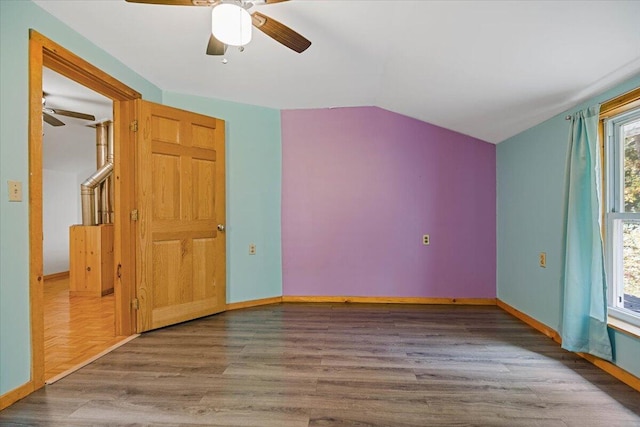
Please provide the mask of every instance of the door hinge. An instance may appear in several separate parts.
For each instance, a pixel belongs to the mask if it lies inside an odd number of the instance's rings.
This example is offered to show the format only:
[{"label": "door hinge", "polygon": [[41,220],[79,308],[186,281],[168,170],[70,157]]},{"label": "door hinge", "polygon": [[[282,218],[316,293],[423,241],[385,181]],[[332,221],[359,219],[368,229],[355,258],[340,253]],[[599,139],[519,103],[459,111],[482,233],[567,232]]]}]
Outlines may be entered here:
[{"label": "door hinge", "polygon": [[131,305],[134,310],[139,310],[139,300],[136,298],[135,298],[131,301]]},{"label": "door hinge", "polygon": [[130,215],[130,219],[133,221],[138,221],[139,215],[138,216],[138,211],[139,210],[135,209],[131,211]]},{"label": "door hinge", "polygon": [[139,131],[138,130],[138,122],[139,121],[135,120],[131,122],[129,127],[130,131],[135,132]]}]

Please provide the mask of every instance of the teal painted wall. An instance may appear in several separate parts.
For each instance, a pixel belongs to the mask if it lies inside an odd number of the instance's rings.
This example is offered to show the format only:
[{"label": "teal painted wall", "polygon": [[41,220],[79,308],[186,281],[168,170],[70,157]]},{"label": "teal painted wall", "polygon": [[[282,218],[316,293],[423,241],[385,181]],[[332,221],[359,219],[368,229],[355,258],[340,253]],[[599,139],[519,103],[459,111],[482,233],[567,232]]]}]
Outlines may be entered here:
[{"label": "teal painted wall", "polygon": [[[569,128],[569,123],[564,117],[580,109],[606,100],[640,86],[640,75],[570,110],[552,118],[497,145],[497,240],[498,244],[497,277],[497,294],[500,299],[554,329],[559,330],[561,321],[563,240],[563,221],[565,198],[565,178]],[[616,346],[616,364],[640,378],[640,340],[616,331],[610,330]],[[547,269],[538,267],[538,252],[547,252]]]},{"label": "teal painted wall", "polygon": [[[163,104],[196,112],[225,120],[226,137],[227,258],[227,302],[235,302],[280,296],[282,292],[281,209],[281,170],[282,164],[280,111],[271,109],[187,95],[164,92]],[[248,255],[249,243],[256,243],[256,255]]]},{"label": "teal painted wall", "polygon": [[[80,56],[122,82],[142,93],[145,99],[159,102],[163,99],[161,90],[94,45],[30,1],[0,1],[0,257],[0,395],[30,381],[30,329],[28,276],[29,272],[28,231],[28,53],[29,27],[34,29]],[[8,203],[7,180],[18,180],[23,182],[23,203]]]}]

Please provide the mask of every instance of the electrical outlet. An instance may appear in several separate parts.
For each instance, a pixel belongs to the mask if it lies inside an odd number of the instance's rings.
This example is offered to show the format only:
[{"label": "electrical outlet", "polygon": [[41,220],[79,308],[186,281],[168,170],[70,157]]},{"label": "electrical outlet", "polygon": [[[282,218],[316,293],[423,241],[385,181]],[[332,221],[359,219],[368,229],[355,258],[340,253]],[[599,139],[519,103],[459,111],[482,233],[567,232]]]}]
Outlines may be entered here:
[{"label": "electrical outlet", "polygon": [[249,246],[249,255],[255,255],[256,253],[256,244],[252,243],[250,243]]},{"label": "electrical outlet", "polygon": [[424,234],[422,239],[423,245],[430,245],[430,236],[428,234]]},{"label": "electrical outlet", "polygon": [[18,181],[8,181],[8,193],[9,201],[12,202],[21,202],[22,200],[22,182]]},{"label": "electrical outlet", "polygon": [[539,255],[539,266],[542,268],[546,268],[546,252],[540,252]]}]

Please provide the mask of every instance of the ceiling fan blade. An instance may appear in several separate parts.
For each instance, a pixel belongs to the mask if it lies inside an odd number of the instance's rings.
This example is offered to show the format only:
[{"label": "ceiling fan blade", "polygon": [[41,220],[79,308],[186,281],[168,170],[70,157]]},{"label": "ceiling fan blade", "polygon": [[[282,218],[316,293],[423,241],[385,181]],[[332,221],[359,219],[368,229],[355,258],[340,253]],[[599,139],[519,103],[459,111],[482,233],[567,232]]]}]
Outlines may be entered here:
[{"label": "ceiling fan blade", "polygon": [[45,112],[43,112],[43,119],[47,124],[58,127],[59,126],[63,126],[66,124],[65,123]]},{"label": "ceiling fan blade", "polygon": [[51,108],[51,111],[56,114],[65,116],[84,120],[95,121],[95,116],[88,114],[71,111]]},{"label": "ceiling fan blade", "polygon": [[299,53],[305,51],[311,44],[311,42],[303,36],[278,21],[259,12],[253,12],[251,15],[253,25],[267,35],[282,44]]},{"label": "ceiling fan blade", "polygon": [[155,4],[160,5],[190,6],[205,6],[210,5],[213,1],[210,2],[205,0],[196,0],[195,2],[191,0],[124,0],[131,3]]},{"label": "ceiling fan blade", "polygon": [[288,1],[290,0],[265,0],[265,4],[271,4],[278,3]]},{"label": "ceiling fan blade", "polygon": [[211,34],[209,40],[207,47],[206,54],[209,55],[224,55],[228,46],[218,40]]}]

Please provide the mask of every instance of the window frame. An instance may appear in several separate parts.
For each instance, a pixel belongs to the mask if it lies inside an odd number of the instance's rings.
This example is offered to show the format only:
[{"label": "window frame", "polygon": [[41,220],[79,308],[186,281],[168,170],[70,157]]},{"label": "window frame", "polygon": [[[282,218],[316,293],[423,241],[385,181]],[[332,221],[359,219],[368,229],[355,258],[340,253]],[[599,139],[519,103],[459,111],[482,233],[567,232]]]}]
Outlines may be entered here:
[{"label": "window frame", "polygon": [[[609,285],[607,290],[609,321],[610,327],[613,323],[616,329],[622,329],[635,335],[640,327],[640,314],[627,309],[617,307],[614,301],[619,295],[618,284],[622,270],[620,263],[616,263],[622,256],[622,248],[616,237],[620,235],[618,228],[622,225],[622,221],[640,219],[640,213],[632,213],[624,212],[624,201],[620,198],[623,178],[622,153],[620,149],[621,145],[615,146],[615,137],[619,135],[619,130],[622,125],[640,116],[640,87],[610,100],[601,105],[599,127],[599,136],[601,144],[602,160],[602,186],[604,193],[602,208],[602,232],[604,237],[606,270],[609,279]],[[617,180],[610,178],[612,174],[617,172]]]}]

